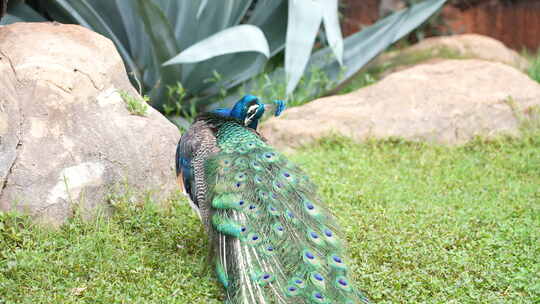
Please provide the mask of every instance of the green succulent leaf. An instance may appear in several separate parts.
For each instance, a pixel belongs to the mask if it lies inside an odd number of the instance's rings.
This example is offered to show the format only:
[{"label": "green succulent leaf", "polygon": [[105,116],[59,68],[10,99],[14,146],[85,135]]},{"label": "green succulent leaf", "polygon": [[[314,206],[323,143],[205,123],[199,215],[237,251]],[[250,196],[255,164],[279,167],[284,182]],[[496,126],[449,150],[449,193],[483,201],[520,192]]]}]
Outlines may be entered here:
[{"label": "green succulent leaf", "polygon": [[287,27],[288,5],[287,0],[273,0],[271,1],[259,1],[259,2],[252,12],[247,22],[248,23],[257,26],[263,30],[268,41],[271,52],[271,56],[273,56],[285,48],[285,42]]},{"label": "green succulent leaf", "polygon": [[179,54],[164,63],[165,66],[183,63],[191,63],[203,61],[218,56],[232,53],[247,52],[257,52],[263,54],[267,59],[270,55],[269,47],[263,32],[255,26],[246,24],[233,27],[226,29],[207,38],[193,45]]},{"label": "green succulent leaf", "polygon": [[306,65],[309,59],[313,45],[323,17],[322,6],[316,1],[289,0],[289,12],[287,33],[286,40],[285,63],[285,69],[287,77],[287,94],[291,94],[304,73]]},{"label": "green succulent leaf", "polygon": [[319,0],[319,2],[322,6],[323,12],[323,22],[325,30],[329,45],[333,52],[336,57],[337,61],[341,64],[343,64],[343,39],[339,22],[338,9],[338,0]]},{"label": "green succulent leaf", "polygon": [[[337,87],[349,79],[363,67],[368,62],[389,46],[406,35],[424,22],[444,4],[447,0],[427,0],[422,2],[388,16],[369,27],[344,39],[344,47],[343,66],[340,65],[338,61],[333,58],[331,47],[327,47],[315,52],[309,61],[307,71],[304,75],[308,84],[314,71],[325,74],[328,78]],[[278,68],[267,76],[267,82],[273,85],[281,85],[285,80],[286,74],[282,69]],[[244,90],[248,92],[258,87],[257,78],[243,84]],[[310,93],[309,97],[313,98],[326,93],[325,88],[315,86]],[[232,94],[224,100],[224,104],[231,104],[239,98],[241,94]]]},{"label": "green succulent leaf", "polygon": [[82,0],[72,0],[68,1],[62,0],[56,0],[48,6],[48,12],[59,20],[66,22],[75,22],[92,30],[104,35],[113,41],[123,59],[130,70],[137,71],[137,67],[129,51],[125,46],[125,39],[127,35],[118,24],[114,22],[110,15],[104,12],[113,12],[117,10],[112,1],[105,2],[101,1],[102,6],[97,6],[86,1]]},{"label": "green succulent leaf", "polygon": [[208,2],[208,0],[202,0],[202,1],[199,7],[197,14],[197,19],[199,19],[202,13]]},{"label": "green succulent leaf", "polygon": [[131,2],[125,1],[115,1],[119,14],[120,18],[116,18],[122,22],[120,28],[125,32],[130,32],[126,36],[126,42],[124,46],[129,52],[130,55],[135,63],[136,68],[130,69],[130,73],[134,75],[137,80],[142,81],[143,87],[152,87],[157,81],[159,79],[160,67],[154,64],[155,59],[152,54],[153,50],[152,46],[152,42],[146,31],[145,26],[140,17],[138,7]]},{"label": "green succulent leaf", "polygon": [[[152,42],[153,54],[153,59],[157,67],[169,58],[178,52],[178,47],[173,32],[172,28],[166,17],[161,9],[150,1],[141,0],[137,0],[139,13],[143,20],[146,31]],[[166,90],[167,86],[174,85],[182,71],[180,66],[166,67],[162,66],[160,70],[160,77],[157,83],[150,92],[150,96],[154,106],[161,109],[166,100]]]},{"label": "green succulent leaf", "polygon": [[27,21],[32,22],[42,22],[47,20],[41,16],[41,15],[25,4],[20,1],[14,1],[15,3],[10,6],[9,13],[4,16],[0,22],[0,25],[11,24],[11,23]]},{"label": "green succulent leaf", "polygon": [[[181,101],[172,100],[168,107],[178,104],[183,108],[205,109],[217,101],[235,99],[236,95],[229,92],[241,83],[248,89],[256,86],[255,81],[250,80],[263,71],[269,58],[277,55],[285,49],[285,69],[278,67],[269,72],[266,79],[283,87],[282,91],[291,94],[303,76],[307,83],[314,75],[313,70],[327,74],[333,85],[338,85],[353,75],[370,60],[389,45],[405,35],[423,22],[443,4],[446,0],[427,0],[388,17],[363,31],[343,40],[338,21],[338,0],[274,0],[258,1],[246,0],[222,1],[192,0],[188,1],[154,0],[115,1],[107,0],[49,0],[46,5],[39,5],[39,11],[59,22],[80,24],[109,38],[113,41],[124,61],[133,83],[152,99],[152,105],[160,110],[164,110],[170,96],[166,94],[167,87],[180,82],[186,93]],[[19,21],[42,21],[46,19],[21,0],[10,0],[10,7],[0,24],[7,24]],[[313,44],[322,23],[329,46],[311,55]],[[310,96],[316,97],[331,86],[315,87]]]},{"label": "green succulent leaf", "polygon": [[332,79],[336,81],[336,84],[341,84],[352,76],[373,58],[389,46],[406,35],[424,22],[444,4],[446,0],[427,0],[395,13],[381,20],[360,32],[352,35],[345,39],[345,49],[343,62],[346,69],[342,68],[337,61],[329,60],[331,50],[326,48],[316,52],[312,57],[309,64],[311,69],[321,69]]},{"label": "green succulent leaf", "polygon": [[4,15],[0,21],[0,25],[5,25],[14,23],[18,22],[22,22],[25,20],[22,18],[18,17],[14,15],[8,14]]}]

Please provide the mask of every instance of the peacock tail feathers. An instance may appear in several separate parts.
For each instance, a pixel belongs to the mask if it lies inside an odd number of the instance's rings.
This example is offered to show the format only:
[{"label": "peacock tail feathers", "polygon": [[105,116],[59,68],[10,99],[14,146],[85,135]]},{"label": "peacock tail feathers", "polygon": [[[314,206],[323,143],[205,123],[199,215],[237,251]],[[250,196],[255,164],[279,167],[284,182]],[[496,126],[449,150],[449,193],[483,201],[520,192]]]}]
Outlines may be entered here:
[{"label": "peacock tail feathers", "polygon": [[204,214],[215,254],[215,268],[218,279],[227,291],[226,303],[367,303],[366,299],[352,284],[348,275],[349,269],[344,250],[344,245],[334,218],[316,194],[316,187],[301,170],[281,154],[265,143],[256,132],[243,126],[239,121],[210,115],[203,119],[209,121],[215,137],[216,153],[210,153],[204,163],[204,197],[201,208],[207,206]]}]

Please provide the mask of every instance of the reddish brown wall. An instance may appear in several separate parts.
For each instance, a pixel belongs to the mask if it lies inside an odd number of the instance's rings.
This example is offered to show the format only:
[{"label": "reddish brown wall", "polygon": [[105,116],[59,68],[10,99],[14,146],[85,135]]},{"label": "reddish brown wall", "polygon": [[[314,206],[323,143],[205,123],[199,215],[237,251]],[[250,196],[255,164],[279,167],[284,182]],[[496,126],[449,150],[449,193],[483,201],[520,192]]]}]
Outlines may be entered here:
[{"label": "reddish brown wall", "polygon": [[340,0],[340,11],[343,15],[342,24],[343,35],[347,36],[356,32],[364,25],[369,25],[374,23],[378,18],[378,12],[379,0]]},{"label": "reddish brown wall", "polygon": [[[493,0],[489,1],[476,1],[474,6],[467,6],[462,10],[449,5],[444,6],[443,15],[449,24],[452,31],[456,33],[476,33],[486,35],[500,40],[508,46],[518,50],[525,48],[535,52],[540,46],[540,0],[521,0],[512,5],[503,5],[500,1]],[[343,32],[345,36],[352,34],[359,30],[362,25],[368,25],[373,23],[379,18],[379,0],[340,0],[343,17],[342,24]]]},{"label": "reddish brown wall", "polygon": [[525,48],[532,50],[537,50],[540,46],[540,1],[523,1],[515,4],[506,6],[498,3],[487,3],[462,11],[447,5],[442,14],[447,18],[452,30],[457,33],[476,33],[490,36],[499,40],[511,47],[518,50]]}]

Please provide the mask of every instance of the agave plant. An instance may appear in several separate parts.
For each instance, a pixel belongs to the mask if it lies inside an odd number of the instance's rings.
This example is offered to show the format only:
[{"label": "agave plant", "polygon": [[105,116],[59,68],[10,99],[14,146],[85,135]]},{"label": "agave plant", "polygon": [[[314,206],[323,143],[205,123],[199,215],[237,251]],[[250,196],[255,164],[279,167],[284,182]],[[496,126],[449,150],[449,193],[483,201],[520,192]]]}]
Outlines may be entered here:
[{"label": "agave plant", "polygon": [[7,8],[7,0],[0,0],[0,19],[6,14]]},{"label": "agave plant", "polygon": [[[167,89],[180,82],[187,95],[185,107],[206,108],[214,103],[218,94],[233,94],[228,99],[235,98],[232,89],[241,84],[248,88],[255,84],[250,79],[262,72],[268,60],[285,49],[284,69],[277,69],[268,76],[286,82],[286,94],[292,93],[303,75],[309,78],[310,71],[316,68],[327,73],[335,85],[345,81],[382,50],[418,26],[439,8],[446,0],[428,0],[385,18],[374,25],[343,40],[338,21],[338,0],[222,0],[218,1],[198,0],[135,0],[131,1],[113,0],[51,0],[45,3],[38,1],[11,0],[7,15],[1,22],[5,24],[20,21],[43,21],[41,14],[60,22],[80,24],[108,37],[114,42],[124,61],[135,85],[140,85],[143,93],[151,97],[153,106],[162,111],[168,100]],[[322,24],[329,46],[318,50],[312,55],[313,46]],[[316,89],[312,94],[321,94]],[[196,104],[188,104],[196,100]]]}]

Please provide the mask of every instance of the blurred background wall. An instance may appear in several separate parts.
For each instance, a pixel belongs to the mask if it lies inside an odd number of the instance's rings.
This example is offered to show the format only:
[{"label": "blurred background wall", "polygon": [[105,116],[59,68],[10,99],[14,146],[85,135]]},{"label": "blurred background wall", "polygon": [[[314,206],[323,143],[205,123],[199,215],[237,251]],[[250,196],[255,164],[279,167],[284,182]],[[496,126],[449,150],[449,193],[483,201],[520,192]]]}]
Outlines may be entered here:
[{"label": "blurred background wall", "polygon": [[[533,52],[540,48],[540,0],[450,0],[437,16],[431,18],[424,28],[426,36],[446,34],[476,33],[489,36],[501,41],[510,47],[519,51],[526,49]],[[390,12],[402,8],[410,3],[417,2],[414,0],[340,0],[341,6],[343,30],[345,35],[351,34],[364,26],[374,23],[377,18]]]}]

